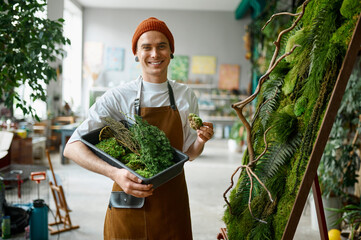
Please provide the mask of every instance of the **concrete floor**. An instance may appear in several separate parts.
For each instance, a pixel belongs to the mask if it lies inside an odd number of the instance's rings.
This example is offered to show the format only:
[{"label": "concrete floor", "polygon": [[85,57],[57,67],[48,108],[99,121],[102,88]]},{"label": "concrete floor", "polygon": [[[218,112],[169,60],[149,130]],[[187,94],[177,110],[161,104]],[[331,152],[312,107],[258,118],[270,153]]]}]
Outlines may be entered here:
[{"label": "concrete floor", "polygon": [[[223,193],[228,187],[230,183],[230,177],[239,164],[242,155],[239,153],[231,153],[228,148],[226,140],[220,140],[214,139],[208,142],[203,153],[199,158],[192,162],[186,162],[185,167],[186,177],[188,185],[193,229],[193,235],[195,240],[210,240],[215,239],[221,227],[225,227],[222,219],[225,203],[223,197]],[[103,239],[103,223],[108,202],[109,195],[112,184],[110,180],[100,175],[87,171],[71,161],[65,165],[60,165],[60,158],[59,154],[52,154],[51,156],[55,171],[61,178],[69,206],[73,210],[70,216],[74,225],[80,225],[79,229],[57,235],[50,236],[49,239],[65,239],[70,240],[99,239]],[[302,239],[313,240],[320,239],[318,230],[311,226],[310,213],[310,207],[307,207],[302,216],[297,230],[294,239],[300,240]],[[48,200],[50,204],[50,208],[54,211],[55,209],[52,196],[48,195]],[[53,221],[53,217],[49,213],[49,222]]]}]

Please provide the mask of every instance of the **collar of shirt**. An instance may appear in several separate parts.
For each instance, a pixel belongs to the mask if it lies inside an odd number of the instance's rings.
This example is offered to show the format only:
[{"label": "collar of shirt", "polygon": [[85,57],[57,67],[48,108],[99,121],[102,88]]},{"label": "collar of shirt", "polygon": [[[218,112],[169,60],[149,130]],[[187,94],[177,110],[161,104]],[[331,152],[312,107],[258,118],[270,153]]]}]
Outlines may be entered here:
[{"label": "collar of shirt", "polygon": [[143,81],[143,91],[150,92],[164,92],[168,91],[168,86],[167,88],[168,81],[161,83],[152,83],[144,81],[140,76],[139,80],[142,81]]}]

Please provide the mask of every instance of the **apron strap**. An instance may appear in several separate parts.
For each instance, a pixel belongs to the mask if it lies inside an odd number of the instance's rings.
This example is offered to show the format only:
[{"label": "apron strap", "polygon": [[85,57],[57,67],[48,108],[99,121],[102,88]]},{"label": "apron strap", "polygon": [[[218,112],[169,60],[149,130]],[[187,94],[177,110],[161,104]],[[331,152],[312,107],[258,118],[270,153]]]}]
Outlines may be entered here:
[{"label": "apron strap", "polygon": [[137,94],[137,96],[134,102],[135,114],[139,116],[140,116],[140,100],[142,88],[143,82],[142,84],[142,80],[140,80],[139,88]]},{"label": "apron strap", "polygon": [[177,110],[176,104],[175,103],[174,94],[171,86],[170,85],[169,80],[168,83],[169,96],[171,107],[173,110]]},{"label": "apron strap", "polygon": [[[139,85],[139,89],[137,93],[137,96],[134,102],[135,114],[138,114],[136,115],[140,116],[140,106],[141,102],[140,101],[141,97],[141,93],[143,84],[143,81],[141,80]],[[170,105],[173,110],[177,110],[176,104],[175,103],[174,94],[171,86],[170,85],[169,81],[168,80],[167,84],[169,92],[169,95]]]}]

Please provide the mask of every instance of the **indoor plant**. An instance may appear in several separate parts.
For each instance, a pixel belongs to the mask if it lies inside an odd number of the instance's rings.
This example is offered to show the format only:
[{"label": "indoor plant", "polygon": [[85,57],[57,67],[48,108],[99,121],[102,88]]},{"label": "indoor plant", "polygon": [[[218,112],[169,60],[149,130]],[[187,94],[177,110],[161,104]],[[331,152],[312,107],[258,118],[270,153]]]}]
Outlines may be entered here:
[{"label": "indoor plant", "polygon": [[355,239],[360,239],[361,237],[361,204],[359,201],[359,205],[349,204],[345,206],[340,209],[330,209],[330,210],[335,212],[341,214],[342,218],[341,216],[336,223],[336,224],[340,224],[344,222],[346,226],[349,226],[348,232],[344,231],[346,232],[341,233],[342,236],[352,240]]},{"label": "indoor plant", "polygon": [[[358,59],[354,70],[349,79],[348,85],[343,97],[341,104],[322,157],[318,171],[319,178],[325,207],[331,207],[335,208],[337,206],[329,206],[327,202],[331,199],[338,199],[341,208],[341,203],[347,204],[350,198],[352,198],[352,191],[358,177],[357,173],[360,167],[360,157],[357,153],[361,143],[359,135],[361,124],[361,103],[359,100],[361,96],[361,83],[359,80],[361,76],[361,72],[360,67],[361,59]],[[330,222],[335,222],[331,220]]]},{"label": "indoor plant", "polygon": [[54,21],[46,18],[39,17],[39,13],[46,12],[46,0],[8,0],[0,4],[0,98],[0,104],[4,104],[11,112],[13,107],[22,109],[24,115],[30,115],[38,120],[39,119],[31,103],[27,103],[15,89],[24,84],[29,86],[32,90],[30,97],[31,101],[39,100],[46,101],[46,89],[43,88],[43,83],[47,84],[52,80],[56,80],[57,76],[56,68],[52,66],[55,61],[63,57],[65,53],[62,48],[63,45],[70,44],[70,40],[64,37],[62,32],[64,19],[59,19]]}]

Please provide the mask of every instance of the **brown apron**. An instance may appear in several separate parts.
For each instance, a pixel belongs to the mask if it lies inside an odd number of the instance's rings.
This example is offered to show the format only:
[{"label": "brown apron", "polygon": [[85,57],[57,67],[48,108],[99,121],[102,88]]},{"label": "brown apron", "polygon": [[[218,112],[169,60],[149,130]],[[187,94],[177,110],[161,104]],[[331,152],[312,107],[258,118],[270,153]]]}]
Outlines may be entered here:
[{"label": "brown apron", "polygon": [[[108,207],[105,220],[104,229],[104,240],[188,240],[192,240],[192,235],[188,195],[184,172],[183,170],[181,174],[166,183],[155,189],[152,196],[146,198],[143,208],[132,209]],[[170,141],[172,146],[182,151],[183,143],[183,132],[182,124],[179,113],[175,106],[172,89],[168,83],[171,106],[140,108],[140,115],[151,124],[164,131]],[[114,182],[112,191],[122,191],[118,185]],[[141,87],[138,93],[140,96]]]}]

